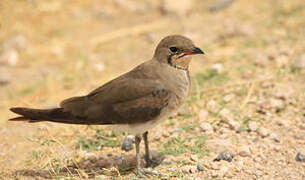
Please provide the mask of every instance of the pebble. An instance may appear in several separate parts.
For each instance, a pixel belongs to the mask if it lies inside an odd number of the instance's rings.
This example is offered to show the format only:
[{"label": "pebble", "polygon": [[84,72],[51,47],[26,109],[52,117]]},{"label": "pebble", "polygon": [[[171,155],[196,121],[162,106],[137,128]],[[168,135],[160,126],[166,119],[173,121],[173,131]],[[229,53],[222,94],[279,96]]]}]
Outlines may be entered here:
[{"label": "pebble", "polygon": [[198,162],[197,166],[197,170],[200,171],[204,171],[204,167],[200,164]]},{"label": "pebble", "polygon": [[213,133],[213,128],[211,124],[206,122],[204,122],[200,124],[200,128],[203,132],[212,133]]},{"label": "pebble", "polygon": [[277,57],[276,56],[275,61],[278,68],[279,68],[287,66],[289,64],[289,60],[287,56],[285,55],[281,55]]},{"label": "pebble", "polygon": [[228,173],[229,169],[227,166],[222,166],[219,171],[218,177],[223,177]]},{"label": "pebble", "polygon": [[305,155],[299,152],[296,154],[295,160],[299,162],[305,162]]},{"label": "pebble", "polygon": [[257,122],[251,121],[250,121],[248,125],[250,131],[257,131],[258,127],[259,127]]},{"label": "pebble", "polygon": [[133,149],[134,147],[134,136],[128,135],[130,136],[128,136],[124,139],[122,144],[121,149],[127,152]]},{"label": "pebble", "polygon": [[166,138],[170,136],[170,133],[168,131],[164,131],[162,134],[162,136]]},{"label": "pebble", "polygon": [[216,12],[224,9],[230,6],[232,2],[233,4],[234,0],[219,0],[211,6],[209,7],[209,11],[212,12]]},{"label": "pebble", "polygon": [[304,130],[305,130],[305,123],[300,122],[299,124],[298,122],[298,125],[299,129]]},{"label": "pebble", "polygon": [[10,66],[16,66],[19,61],[19,54],[17,50],[13,49],[9,49],[7,50],[2,52],[2,54],[0,56],[0,64],[2,64]]},{"label": "pebble", "polygon": [[228,94],[224,96],[223,99],[225,102],[230,102],[233,98],[234,100],[235,95],[234,97],[234,94]]},{"label": "pebble", "polygon": [[162,133],[160,131],[159,133],[155,133],[154,135],[154,139],[155,141],[159,141],[161,139],[162,135]]},{"label": "pebble", "polygon": [[262,127],[259,129],[259,135],[264,138],[270,135],[270,134],[269,130],[266,129]]},{"label": "pebble", "polygon": [[260,177],[265,173],[259,170],[256,170],[254,174],[258,177]]},{"label": "pebble", "polygon": [[166,165],[173,164],[173,161],[174,157],[172,156],[168,156],[164,158],[162,162],[163,165]]},{"label": "pebble", "polygon": [[215,178],[219,176],[218,171],[212,171],[211,174],[212,177]]},{"label": "pebble", "polygon": [[96,63],[94,66],[96,71],[102,72],[102,70],[103,72],[105,68],[105,64],[101,62],[100,63]]},{"label": "pebble", "polygon": [[211,68],[213,70],[219,74],[223,72],[223,65],[220,63],[215,63],[217,64],[213,64]]},{"label": "pebble", "polygon": [[184,116],[190,114],[190,113],[189,109],[185,107],[181,107],[181,109],[180,107],[177,113],[178,116]]},{"label": "pebble", "polygon": [[0,86],[2,86],[7,85],[10,81],[10,76],[8,72],[7,73],[6,69],[0,68]]},{"label": "pebble", "polygon": [[266,57],[266,55],[262,53],[258,53],[256,56],[256,58],[254,60],[255,65],[262,67],[264,67],[270,64],[270,60],[269,59],[267,55]]},{"label": "pebble", "polygon": [[241,126],[239,122],[235,121],[233,115],[230,110],[229,110],[225,108],[221,110],[219,114],[223,122],[229,125],[230,129],[237,131]]},{"label": "pebble", "polygon": [[218,155],[213,161],[217,161],[224,160],[230,162],[231,162],[234,157],[234,154],[232,152],[226,151],[224,151],[219,154]]},{"label": "pebble", "polygon": [[198,160],[198,156],[196,155],[191,155],[190,158],[192,161],[197,162]]},{"label": "pebble", "polygon": [[182,17],[188,14],[192,8],[194,4],[193,5],[193,1],[187,0],[180,0],[178,4],[176,1],[177,0],[162,0],[161,2],[161,6],[160,8],[164,15],[165,14],[174,14]]},{"label": "pebble", "polygon": [[251,152],[249,147],[245,145],[239,148],[238,156],[239,155],[243,157],[251,156]]},{"label": "pebble", "polygon": [[209,100],[211,101],[208,101],[207,105],[207,109],[212,112],[216,112],[219,111],[220,106],[221,105],[217,104],[217,102],[213,100]]},{"label": "pebble", "polygon": [[280,139],[276,133],[271,133],[270,136],[275,142],[280,142]]},{"label": "pebble", "polygon": [[14,35],[4,41],[2,46],[4,51],[5,51],[9,49],[23,50],[28,46],[27,39],[21,34],[17,34],[15,35]]},{"label": "pebble", "polygon": [[305,54],[302,55],[295,60],[295,67],[301,69],[305,69]]},{"label": "pebble", "polygon": [[271,99],[270,97],[269,102],[270,107],[275,109],[276,110],[282,109],[284,107],[284,103],[282,99],[272,98]]},{"label": "pebble", "polygon": [[190,174],[198,172],[198,170],[196,166],[188,165],[183,167],[182,166],[182,171],[186,173],[192,173]]},{"label": "pebble", "polygon": [[220,117],[225,121],[233,120],[233,118],[234,120],[233,115],[230,110],[229,110],[225,108],[223,109],[219,112]]},{"label": "pebble", "polygon": [[198,117],[200,121],[206,121],[208,118],[208,111],[204,109],[201,109],[198,114]]}]

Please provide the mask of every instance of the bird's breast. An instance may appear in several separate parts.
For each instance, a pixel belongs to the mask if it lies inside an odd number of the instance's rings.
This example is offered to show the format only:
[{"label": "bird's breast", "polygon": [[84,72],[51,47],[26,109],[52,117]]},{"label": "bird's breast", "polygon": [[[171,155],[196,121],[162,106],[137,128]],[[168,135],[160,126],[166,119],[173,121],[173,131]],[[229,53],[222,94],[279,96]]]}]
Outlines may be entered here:
[{"label": "bird's breast", "polygon": [[177,71],[174,76],[171,77],[170,85],[171,87],[171,91],[174,92],[175,96],[173,97],[171,103],[169,104],[169,108],[173,110],[177,109],[180,105],[182,105],[188,96],[189,94],[190,87],[191,85],[189,76],[188,71],[181,70],[177,70]]}]

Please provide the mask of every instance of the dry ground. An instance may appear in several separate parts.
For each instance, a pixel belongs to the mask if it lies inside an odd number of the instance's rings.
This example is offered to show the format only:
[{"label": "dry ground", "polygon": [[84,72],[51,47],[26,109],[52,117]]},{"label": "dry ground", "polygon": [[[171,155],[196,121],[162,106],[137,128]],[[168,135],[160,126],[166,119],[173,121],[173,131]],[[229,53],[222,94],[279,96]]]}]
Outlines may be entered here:
[{"label": "dry ground", "polygon": [[[135,171],[130,164],[134,163],[134,151],[126,153],[120,150],[120,144],[124,138],[123,134],[109,132],[102,127],[90,126],[79,126],[45,123],[33,124],[8,122],[7,119],[15,116],[7,110],[11,106],[53,107],[67,97],[84,94],[151,57],[155,46],[161,38],[169,34],[183,34],[188,36],[206,52],[206,57],[195,57],[192,64],[193,93],[177,116],[171,118],[152,131],[150,138],[152,148],[159,151],[154,153],[158,160],[164,160],[153,169],[163,174],[166,179],[305,179],[305,162],[296,161],[295,157],[298,152],[305,154],[305,73],[304,69],[305,53],[305,0],[278,0],[258,1],[236,0],[228,8],[212,13],[208,9],[215,1],[204,1],[194,0],[189,6],[189,1],[167,1],[163,5],[158,1],[143,1],[121,0],[111,1],[53,0],[49,1],[29,0],[1,0],[0,5],[0,41],[2,46],[0,64],[0,178],[5,179],[84,179],[88,178],[105,179],[137,179]],[[221,151],[229,151],[235,155],[231,162],[213,160]],[[112,160],[121,162],[123,157],[126,164],[110,166]],[[196,170],[197,163],[203,167],[203,171]],[[147,178],[158,179],[155,175]]]}]

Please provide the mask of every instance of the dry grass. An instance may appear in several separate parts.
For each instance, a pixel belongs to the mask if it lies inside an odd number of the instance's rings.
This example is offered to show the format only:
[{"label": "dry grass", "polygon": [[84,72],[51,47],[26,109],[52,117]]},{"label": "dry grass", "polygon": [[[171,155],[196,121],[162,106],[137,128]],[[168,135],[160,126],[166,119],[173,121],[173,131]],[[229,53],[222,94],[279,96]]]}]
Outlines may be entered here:
[{"label": "dry grass", "polygon": [[[36,178],[75,179],[97,178],[102,179],[137,179],[132,167],[107,166],[110,159],[122,155],[132,162],[134,152],[123,153],[119,147],[124,135],[119,133],[114,134],[99,127],[76,126],[47,123],[32,124],[7,122],[13,115],[7,108],[14,106],[49,107],[54,106],[64,98],[84,94],[151,57],[156,44],[164,36],[177,33],[187,35],[207,53],[205,57],[195,57],[192,63],[193,91],[181,114],[166,121],[159,127],[152,131],[151,146],[166,157],[170,155],[175,157],[175,165],[159,165],[155,169],[173,179],[182,179],[194,177],[212,177],[209,165],[215,154],[214,150],[205,145],[206,140],[215,139],[226,132],[221,129],[228,129],[218,113],[224,108],[228,109],[232,112],[234,119],[242,125],[242,131],[247,131],[249,121],[255,121],[281,135],[282,129],[275,127],[275,119],[281,119],[289,122],[290,127],[295,134],[303,132],[297,128],[299,123],[304,123],[305,71],[294,67],[294,60],[305,52],[304,40],[305,36],[305,5],[303,0],[276,0],[251,2],[244,0],[236,1],[227,9],[212,14],[206,9],[213,1],[198,1],[192,11],[183,17],[174,15],[164,15],[158,7],[159,1],[128,1],[121,4],[110,1],[70,1],[7,0],[0,2],[0,42],[4,43],[7,39],[19,33],[26,38],[26,45],[19,53],[20,60],[16,66],[7,66],[0,64],[10,78],[9,84],[0,87],[0,175],[4,179],[32,179]],[[279,91],[284,94],[292,91],[284,100],[286,106],[275,111],[269,110],[273,117],[257,112],[261,102],[275,95]],[[274,168],[284,171],[276,177],[294,177],[301,179],[305,171],[304,165],[292,161],[285,171],[285,166],[276,165],[277,157],[268,154]],[[304,148],[305,143],[304,138],[297,139],[287,131],[288,135],[282,138],[281,146],[284,150],[293,152]],[[207,135],[199,130],[200,121],[197,115],[200,109],[207,109],[209,113],[208,121],[216,128],[215,135]],[[183,166],[198,163],[187,160],[191,154],[196,154],[207,169],[196,174],[190,174],[180,171]],[[114,155],[107,160],[103,160],[99,163],[94,160],[87,162],[88,154],[85,150],[106,158],[110,152]],[[161,136],[160,140],[153,140],[154,134],[158,134],[163,129],[176,137]],[[235,176],[237,179],[254,178],[245,169]],[[210,69],[214,63],[222,63],[223,71],[218,73]],[[240,146],[243,142],[232,138],[236,147]],[[234,95],[233,99],[229,101],[224,100],[225,95]],[[213,99],[217,105],[211,108],[208,104]],[[269,57],[268,63],[264,64],[264,57]],[[105,66],[102,71],[96,67]],[[289,153],[282,156],[289,158]]]}]

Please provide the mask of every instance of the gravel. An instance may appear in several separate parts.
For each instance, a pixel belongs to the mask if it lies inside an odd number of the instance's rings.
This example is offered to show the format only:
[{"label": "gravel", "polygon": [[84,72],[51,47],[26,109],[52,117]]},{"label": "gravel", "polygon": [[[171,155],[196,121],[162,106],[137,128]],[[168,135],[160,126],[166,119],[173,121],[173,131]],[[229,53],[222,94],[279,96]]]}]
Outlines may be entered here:
[{"label": "gravel", "polygon": [[197,164],[197,170],[200,171],[204,171],[204,167],[200,164]]},{"label": "gravel", "polygon": [[223,151],[225,152],[222,152],[219,154],[218,155],[213,161],[217,161],[224,160],[230,162],[231,162],[234,157],[234,154],[232,152],[228,151]]},{"label": "gravel", "polygon": [[296,154],[295,160],[299,162],[305,162],[305,155],[299,152]]},{"label": "gravel", "polygon": [[132,136],[127,136],[123,141],[121,148],[123,150],[127,152],[133,149],[134,147],[134,137]]}]

